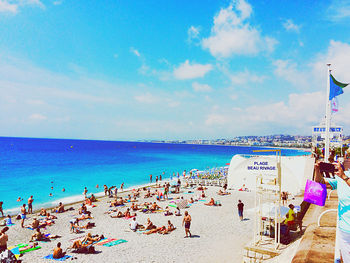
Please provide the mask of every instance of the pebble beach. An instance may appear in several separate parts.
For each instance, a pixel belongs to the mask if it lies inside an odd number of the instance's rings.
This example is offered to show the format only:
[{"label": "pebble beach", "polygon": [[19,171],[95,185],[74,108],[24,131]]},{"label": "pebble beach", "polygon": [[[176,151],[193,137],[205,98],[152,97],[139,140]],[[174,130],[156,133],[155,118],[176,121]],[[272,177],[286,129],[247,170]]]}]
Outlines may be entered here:
[{"label": "pebble beach", "polygon": [[[197,201],[188,208],[181,210],[182,216],[164,216],[164,212],[148,214],[137,211],[136,219],[138,223],[145,224],[148,217],[158,227],[167,225],[169,219],[177,229],[168,234],[162,235],[157,233],[148,235],[131,231],[129,225],[132,219],[112,218],[107,214],[112,197],[99,197],[95,207],[88,207],[93,219],[80,221],[80,225],[84,225],[88,222],[93,222],[96,226],[91,229],[83,230],[79,233],[71,233],[69,221],[78,215],[78,211],[81,203],[66,206],[65,209],[73,206],[74,210],[58,214],[54,224],[45,228],[42,232],[62,236],[49,242],[39,242],[40,249],[23,254],[20,258],[23,262],[55,262],[51,260],[42,258],[52,253],[57,243],[61,241],[63,252],[72,244],[74,239],[85,237],[87,233],[103,235],[107,238],[123,239],[127,242],[110,247],[95,245],[96,254],[84,254],[68,252],[69,258],[65,261],[84,262],[205,262],[240,262],[242,258],[243,248],[252,238],[253,213],[249,212],[244,215],[245,221],[238,220],[237,203],[240,198],[245,205],[245,210],[254,206],[254,195],[250,192],[229,191],[230,195],[222,196],[218,195],[219,187],[209,186],[205,193],[205,201]],[[26,228],[22,229],[19,220],[13,220],[15,224],[7,233],[9,237],[8,247],[22,243],[29,243],[30,238],[34,231]],[[182,197],[188,200],[197,196],[201,193],[194,188],[181,188],[180,194],[169,194],[170,198]],[[192,216],[191,230],[192,238],[184,238],[185,232],[182,224],[183,216],[185,210]],[[152,202],[157,201],[157,204],[163,209],[170,204],[171,200],[159,201],[154,197],[144,199],[142,193],[137,203]],[[223,206],[207,206],[203,204],[209,202],[210,198],[220,202]],[[39,215],[31,214],[25,221],[25,225],[30,224],[33,218]],[[131,192],[123,192],[117,196],[126,196]],[[131,202],[120,210],[124,212]],[[173,213],[176,208],[170,207]]]}]

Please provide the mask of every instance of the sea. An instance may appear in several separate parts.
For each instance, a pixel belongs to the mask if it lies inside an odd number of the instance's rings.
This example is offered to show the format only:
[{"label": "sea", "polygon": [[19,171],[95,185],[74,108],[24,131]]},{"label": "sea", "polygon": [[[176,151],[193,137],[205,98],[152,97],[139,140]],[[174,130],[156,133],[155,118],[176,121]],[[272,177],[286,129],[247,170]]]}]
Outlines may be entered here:
[{"label": "sea", "polygon": [[[205,170],[227,165],[235,154],[253,154],[253,150],[265,148],[259,147],[181,144],[115,141],[55,139],[0,137],[0,201],[4,201],[3,208],[6,213],[14,214],[18,212],[21,205],[32,195],[34,196],[34,209],[56,205],[61,201],[69,203],[81,200],[84,187],[88,187],[88,193],[102,193],[103,185],[119,187],[124,182],[124,189],[142,185],[149,183],[149,175],[153,174],[153,180],[160,175],[165,179],[172,177],[174,173],[182,174],[184,170],[188,171],[192,169]],[[302,150],[282,148],[282,155],[294,156],[309,154]],[[16,201],[20,197],[24,201]]]}]

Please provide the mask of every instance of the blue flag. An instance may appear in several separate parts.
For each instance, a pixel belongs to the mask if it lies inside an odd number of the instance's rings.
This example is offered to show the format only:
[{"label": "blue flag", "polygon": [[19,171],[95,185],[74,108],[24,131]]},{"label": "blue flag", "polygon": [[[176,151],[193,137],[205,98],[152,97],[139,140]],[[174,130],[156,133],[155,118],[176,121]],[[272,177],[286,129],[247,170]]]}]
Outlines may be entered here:
[{"label": "blue flag", "polygon": [[339,82],[330,74],[330,89],[329,100],[331,100],[337,96],[343,94],[343,88],[347,86],[349,84],[346,84]]}]

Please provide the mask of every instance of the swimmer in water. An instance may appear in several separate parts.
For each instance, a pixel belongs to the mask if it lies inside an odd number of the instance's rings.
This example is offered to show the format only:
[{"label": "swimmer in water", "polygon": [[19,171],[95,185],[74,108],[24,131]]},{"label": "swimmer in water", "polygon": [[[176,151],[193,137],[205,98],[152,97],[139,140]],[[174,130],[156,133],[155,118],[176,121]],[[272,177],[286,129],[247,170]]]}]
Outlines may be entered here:
[{"label": "swimmer in water", "polygon": [[53,190],[53,186],[52,185],[51,190]]},{"label": "swimmer in water", "polygon": [[65,192],[65,188],[64,189],[63,187],[62,192]]},{"label": "swimmer in water", "polygon": [[99,188],[99,185],[97,183],[96,188]]},{"label": "swimmer in water", "polygon": [[21,197],[18,197],[17,202],[19,202],[23,200]]},{"label": "swimmer in water", "polygon": [[51,192],[49,195],[51,198],[53,196]]}]

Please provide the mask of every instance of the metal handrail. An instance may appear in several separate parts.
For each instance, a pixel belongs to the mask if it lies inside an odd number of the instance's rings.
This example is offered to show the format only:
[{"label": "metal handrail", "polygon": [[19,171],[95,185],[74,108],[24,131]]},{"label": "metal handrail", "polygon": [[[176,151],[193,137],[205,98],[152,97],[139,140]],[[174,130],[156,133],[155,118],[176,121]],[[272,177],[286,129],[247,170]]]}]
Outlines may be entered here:
[{"label": "metal handrail", "polygon": [[320,227],[320,221],[323,215],[329,212],[336,212],[339,210],[337,209],[329,209],[324,211],[323,211],[318,218],[318,227]]}]

